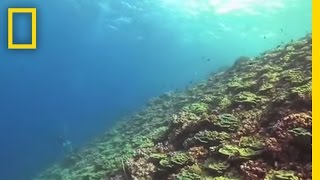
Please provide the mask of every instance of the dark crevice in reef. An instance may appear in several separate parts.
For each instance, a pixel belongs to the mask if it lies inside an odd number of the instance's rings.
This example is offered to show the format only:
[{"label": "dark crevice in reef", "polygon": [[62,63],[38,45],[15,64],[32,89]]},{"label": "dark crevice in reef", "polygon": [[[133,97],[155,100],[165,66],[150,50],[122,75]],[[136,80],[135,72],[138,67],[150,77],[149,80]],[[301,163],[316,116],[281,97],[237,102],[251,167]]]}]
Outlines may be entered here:
[{"label": "dark crevice in reef", "polygon": [[311,93],[311,34],[303,38],[265,52],[259,56],[252,59],[245,57],[239,57],[231,68],[212,74],[205,83],[201,83],[190,87],[184,92],[167,93],[151,100],[145,109],[138,113],[124,119],[102,137],[96,140],[91,146],[83,148],[80,152],[49,168],[38,176],[35,180],[152,180],[174,180],[262,180],[287,179],[296,180],[300,179],[307,180],[311,179],[312,100]]}]

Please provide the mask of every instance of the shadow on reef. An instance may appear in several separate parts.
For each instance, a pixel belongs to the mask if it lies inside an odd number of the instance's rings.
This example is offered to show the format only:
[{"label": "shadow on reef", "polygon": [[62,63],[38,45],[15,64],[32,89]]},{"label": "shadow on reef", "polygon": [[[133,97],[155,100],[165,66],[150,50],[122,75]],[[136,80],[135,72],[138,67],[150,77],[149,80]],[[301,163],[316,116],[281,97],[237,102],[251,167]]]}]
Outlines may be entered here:
[{"label": "shadow on reef", "polygon": [[231,68],[214,74],[204,83],[198,84],[182,92],[166,93],[157,98],[152,99],[144,110],[130,117],[125,118],[112,129],[79,152],[52,166],[40,174],[35,180],[122,180],[162,180],[166,179],[191,180],[286,180],[311,179],[311,140],[312,136],[311,87],[311,34],[306,37],[263,53],[258,57],[252,59],[245,57],[239,57]]}]

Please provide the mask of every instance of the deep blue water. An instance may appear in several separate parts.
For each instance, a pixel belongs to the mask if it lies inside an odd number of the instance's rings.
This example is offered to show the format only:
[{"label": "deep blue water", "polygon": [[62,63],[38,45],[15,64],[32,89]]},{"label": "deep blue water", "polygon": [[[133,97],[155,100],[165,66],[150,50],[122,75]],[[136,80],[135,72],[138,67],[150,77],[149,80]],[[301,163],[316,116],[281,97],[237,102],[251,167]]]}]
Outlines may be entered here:
[{"label": "deep blue water", "polygon": [[[243,55],[252,57],[283,42],[300,37],[311,31],[311,3],[304,0],[271,0],[265,7],[260,1],[244,0],[241,5],[249,6],[242,11],[229,4],[224,6],[217,1],[206,0],[202,1],[156,0],[151,1],[71,0],[65,1],[5,0],[0,2],[0,180],[28,180],[63,156],[61,142],[57,139],[61,135],[66,135],[76,147],[80,147],[112,126],[118,118],[141,108],[150,98],[165,92],[184,88],[191,80],[195,82],[205,79],[209,73],[227,65],[231,65],[238,56]],[[7,7],[36,7],[38,12],[37,40],[37,50],[7,50]],[[27,29],[21,30],[21,41],[31,31]],[[217,8],[208,10],[209,4]],[[242,0],[234,1],[234,5]]]}]

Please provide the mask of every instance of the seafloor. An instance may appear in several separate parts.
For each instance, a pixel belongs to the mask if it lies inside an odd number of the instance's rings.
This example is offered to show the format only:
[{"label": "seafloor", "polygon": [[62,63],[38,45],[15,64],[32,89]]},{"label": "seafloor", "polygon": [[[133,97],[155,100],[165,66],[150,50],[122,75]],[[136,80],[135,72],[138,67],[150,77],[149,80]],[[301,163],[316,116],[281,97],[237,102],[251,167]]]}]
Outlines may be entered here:
[{"label": "seafloor", "polygon": [[151,179],[158,180],[174,179],[183,180],[288,180],[311,179],[311,130],[312,124],[311,99],[311,34],[305,37],[265,52],[253,59],[239,57],[232,67],[222,72],[212,74],[207,81],[188,88],[182,92],[168,93],[151,100],[144,110],[122,120],[112,130],[108,131],[100,138],[87,147],[45,170],[34,180],[147,180]]}]

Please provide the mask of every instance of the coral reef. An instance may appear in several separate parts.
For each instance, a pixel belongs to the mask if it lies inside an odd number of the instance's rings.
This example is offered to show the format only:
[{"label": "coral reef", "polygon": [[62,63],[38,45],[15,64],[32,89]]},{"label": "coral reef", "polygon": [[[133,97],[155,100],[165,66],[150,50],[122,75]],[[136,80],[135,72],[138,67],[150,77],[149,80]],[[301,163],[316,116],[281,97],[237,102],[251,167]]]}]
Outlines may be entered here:
[{"label": "coral reef", "polygon": [[209,170],[214,172],[215,173],[220,173],[220,174],[224,172],[230,167],[230,163],[229,163],[226,161],[216,160],[212,159],[208,159],[205,163],[205,167]]},{"label": "coral reef", "polygon": [[278,171],[274,171],[268,172],[268,173],[265,178],[265,180],[275,180],[273,179],[280,180],[299,180],[299,177],[296,176],[293,171],[287,171],[282,170]]},{"label": "coral reef", "polygon": [[220,114],[222,115],[218,115],[218,119],[216,120],[215,125],[219,126],[222,130],[227,131],[234,131],[239,127],[240,123],[240,122],[236,117],[231,114]]},{"label": "coral reef", "polygon": [[257,161],[250,160],[244,163],[240,166],[241,169],[244,174],[244,178],[247,179],[257,180],[262,179],[265,177],[269,168],[269,166],[264,161],[260,159],[261,160],[255,160]]},{"label": "coral reef", "polygon": [[225,132],[222,132],[220,133],[216,131],[210,131],[204,130],[206,131],[201,131],[196,134],[192,137],[185,140],[184,145],[186,147],[199,144],[211,146],[215,146],[221,144],[222,142],[223,141],[229,138],[230,138],[229,134]]},{"label": "coral reef", "polygon": [[203,113],[207,111],[208,109],[208,105],[205,103],[199,102],[201,103],[195,103],[188,105],[183,108],[184,111],[190,112],[195,114],[199,114],[198,115]]},{"label": "coral reef", "polygon": [[35,180],[128,180],[175,180],[262,180],[311,179],[311,141],[312,137],[311,84],[311,35],[305,37],[268,51],[255,58],[239,57],[231,68],[212,74],[206,82],[193,85],[182,91],[167,93],[150,100],[144,110],[123,119],[103,135],[81,150],[50,167],[36,177]]}]

